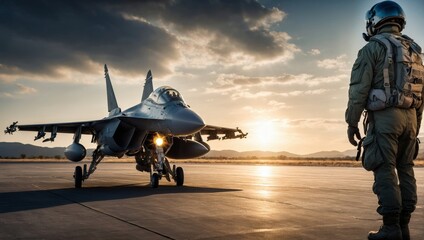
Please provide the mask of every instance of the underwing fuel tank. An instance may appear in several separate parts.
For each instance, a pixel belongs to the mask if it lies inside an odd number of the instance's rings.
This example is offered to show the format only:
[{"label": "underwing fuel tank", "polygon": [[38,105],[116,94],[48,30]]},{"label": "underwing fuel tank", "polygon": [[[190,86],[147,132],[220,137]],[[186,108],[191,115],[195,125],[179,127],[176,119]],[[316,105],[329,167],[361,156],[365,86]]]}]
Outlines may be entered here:
[{"label": "underwing fuel tank", "polygon": [[173,159],[187,159],[200,157],[204,155],[209,152],[210,148],[208,147],[210,146],[205,143],[203,143],[196,141],[188,139],[183,139],[175,137],[173,139],[173,144],[171,148],[167,153],[166,156]]},{"label": "underwing fuel tank", "polygon": [[78,162],[85,158],[86,154],[86,150],[84,146],[78,143],[76,143],[74,142],[65,149],[64,153],[67,159],[74,162]]}]

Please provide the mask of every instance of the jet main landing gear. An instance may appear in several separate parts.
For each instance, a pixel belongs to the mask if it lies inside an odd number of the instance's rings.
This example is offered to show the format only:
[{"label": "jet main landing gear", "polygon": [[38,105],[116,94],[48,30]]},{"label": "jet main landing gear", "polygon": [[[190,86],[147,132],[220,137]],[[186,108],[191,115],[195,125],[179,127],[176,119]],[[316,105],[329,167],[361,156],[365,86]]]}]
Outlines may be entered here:
[{"label": "jet main landing gear", "polygon": [[76,166],[74,174],[75,188],[81,188],[82,186],[83,176],[83,172],[81,166]]},{"label": "jet main landing gear", "polygon": [[84,168],[82,170],[81,166],[76,166],[75,169],[74,176],[75,188],[81,188],[82,186],[82,182],[89,178],[90,175],[95,171],[97,166],[101,161],[104,157],[104,155],[100,153],[99,149],[96,149],[93,153],[93,157],[92,161],[88,170],[87,171],[87,166],[88,165],[84,164]]}]

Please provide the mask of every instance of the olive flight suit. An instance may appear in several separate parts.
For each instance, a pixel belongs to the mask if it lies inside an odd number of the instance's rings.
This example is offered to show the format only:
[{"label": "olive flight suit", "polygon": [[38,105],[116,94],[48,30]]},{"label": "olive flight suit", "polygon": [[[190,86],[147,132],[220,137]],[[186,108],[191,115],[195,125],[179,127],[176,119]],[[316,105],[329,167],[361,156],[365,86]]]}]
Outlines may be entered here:
[{"label": "olive flight suit", "polygon": [[[409,214],[414,211],[417,201],[416,182],[413,169],[413,160],[416,144],[416,140],[420,126],[422,116],[423,106],[418,109],[412,108],[406,109],[390,107],[377,111],[368,111],[370,121],[366,137],[363,143],[364,151],[363,162],[364,168],[374,173],[374,180],[373,191],[377,195],[379,206],[376,211],[381,215],[400,214]],[[386,48],[382,43],[375,41],[369,41],[359,52],[352,69],[349,91],[349,99],[345,119],[349,126],[356,127],[367,104],[370,89],[384,89],[384,81],[383,72],[386,55]],[[381,29],[378,33],[389,33],[401,35],[397,27],[390,25]],[[392,63],[389,72],[390,85],[394,87],[394,67]]]}]

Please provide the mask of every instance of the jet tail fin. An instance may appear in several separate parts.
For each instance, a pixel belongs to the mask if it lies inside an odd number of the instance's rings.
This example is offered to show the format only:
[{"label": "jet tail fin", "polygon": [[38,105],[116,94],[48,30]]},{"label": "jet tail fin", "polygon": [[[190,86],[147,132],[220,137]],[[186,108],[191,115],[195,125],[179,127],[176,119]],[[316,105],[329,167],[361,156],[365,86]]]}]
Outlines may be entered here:
[{"label": "jet tail fin", "polygon": [[107,66],[105,63],[104,69],[105,73],[106,85],[107,94],[108,108],[109,116],[112,116],[117,114],[121,112],[121,110],[118,106],[116,98],[114,92],[109,75]]},{"label": "jet tail fin", "polygon": [[153,91],[153,89],[152,74],[150,69],[147,74],[143,91],[141,102],[142,102],[149,97],[149,96]]}]

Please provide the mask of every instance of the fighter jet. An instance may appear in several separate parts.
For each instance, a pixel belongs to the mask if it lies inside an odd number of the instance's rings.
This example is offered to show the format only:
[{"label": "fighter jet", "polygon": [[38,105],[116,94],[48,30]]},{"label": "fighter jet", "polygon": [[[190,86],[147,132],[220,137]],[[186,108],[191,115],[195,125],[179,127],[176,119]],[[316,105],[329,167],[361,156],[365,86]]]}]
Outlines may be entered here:
[{"label": "fighter jet", "polygon": [[[164,177],[169,181],[174,180],[177,186],[182,186],[184,182],[184,172],[182,167],[171,166],[167,158],[180,159],[186,159],[200,157],[211,151],[209,145],[202,140],[202,135],[208,135],[207,140],[243,138],[248,136],[238,128],[229,128],[206,125],[200,116],[195,113],[185,102],[180,92],[170,86],[163,86],[153,90],[153,80],[151,70],[147,74],[140,103],[124,111],[118,107],[106,64],[104,68],[106,84],[108,109],[109,115],[101,120],[61,123],[56,123],[21,125],[15,122],[5,129],[5,133],[11,134],[16,131],[37,131],[34,141],[43,138],[43,142],[54,141],[58,133],[74,133],[73,141],[65,150],[64,154],[69,161],[78,162],[86,158],[86,148],[80,143],[81,135],[87,134],[92,136],[91,142],[98,144],[93,153],[90,166],[84,165],[75,167],[74,176],[75,188],[81,188],[84,181],[88,179],[90,175],[94,173],[98,165],[105,156],[112,156],[120,158],[125,155],[134,156],[137,170],[150,173],[150,183],[153,188],[157,188],[160,180]],[[50,132],[50,137],[45,138],[46,132]]]}]

